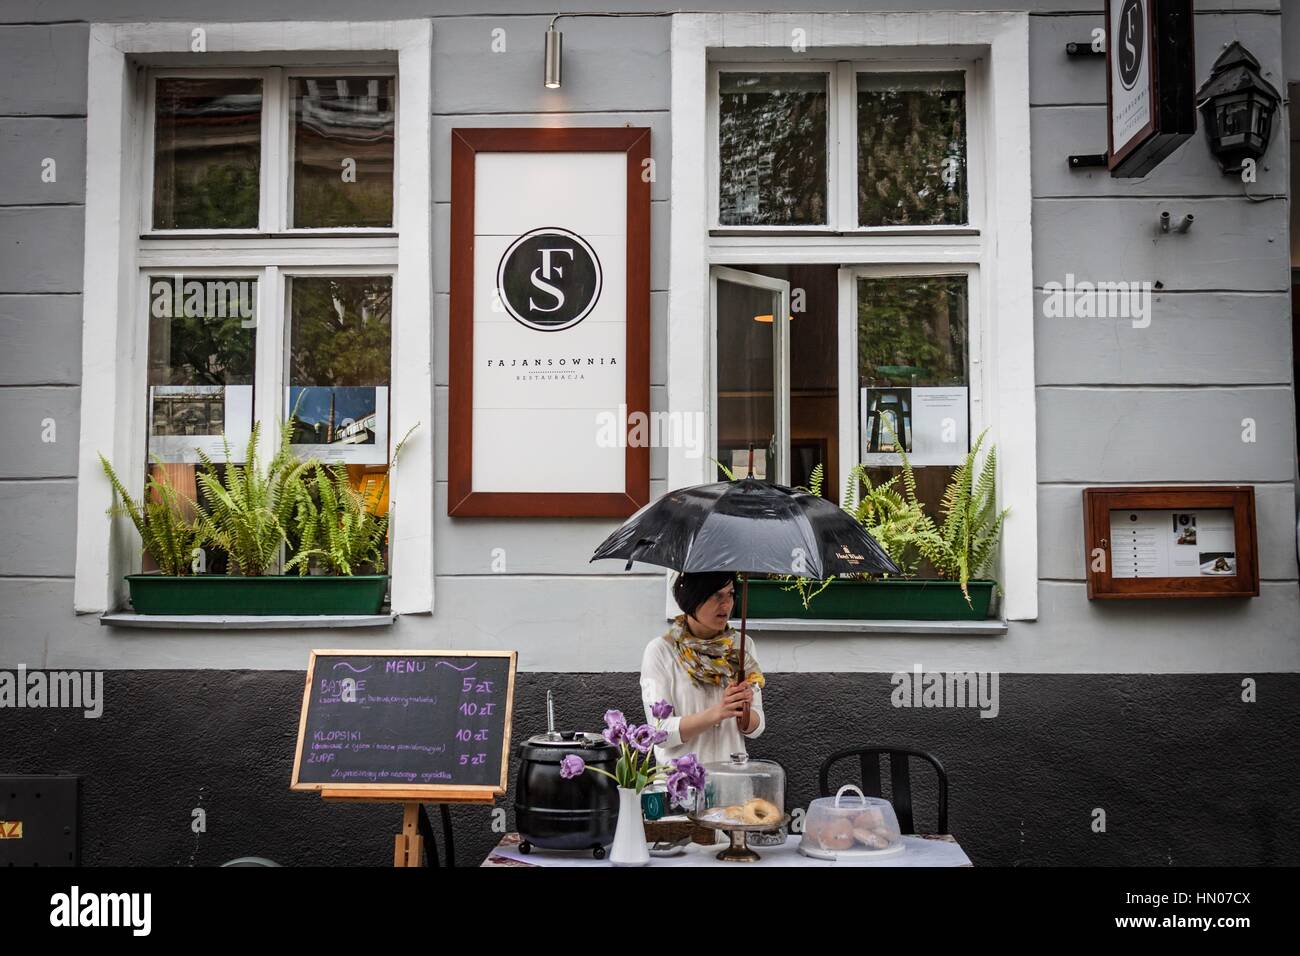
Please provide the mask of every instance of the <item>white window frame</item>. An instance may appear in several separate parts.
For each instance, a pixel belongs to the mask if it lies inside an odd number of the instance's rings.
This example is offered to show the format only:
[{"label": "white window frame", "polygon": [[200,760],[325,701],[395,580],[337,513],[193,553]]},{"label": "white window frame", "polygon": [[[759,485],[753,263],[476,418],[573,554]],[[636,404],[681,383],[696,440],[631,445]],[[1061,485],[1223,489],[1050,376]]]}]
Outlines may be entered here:
[{"label": "white window frame", "polygon": [[[431,291],[432,284],[431,125],[432,28],[428,19],[366,22],[92,23],[89,41],[83,341],[74,607],[78,613],[101,613],[125,605],[124,575],[140,567],[139,543],[133,529],[104,517],[113,495],[97,458],[101,452],[115,464],[129,487],[143,487],[146,456],[147,301],[139,296],[148,271],[256,271],[260,273],[257,384],[278,379],[286,340],[285,275],[392,273],[393,287],[390,447],[410,425],[419,422],[390,481],[390,504],[394,512],[390,598],[395,613],[427,613],[433,610],[433,415]],[[191,76],[190,65],[227,74],[273,76],[273,89],[264,80],[262,194],[259,230],[152,230],[152,104],[149,77],[177,69]],[[261,230],[269,223],[286,226],[291,173],[289,104],[284,101],[289,76],[395,72],[401,90],[397,103],[393,228]],[[262,387],[255,398],[255,414],[272,442],[283,404],[279,389]],[[194,29],[206,30],[206,53],[191,53]]]},{"label": "white window frame", "polygon": [[[845,312],[856,299],[852,278],[857,269],[897,268],[905,274],[970,274],[970,330],[971,438],[986,426],[998,450],[1000,505],[1013,508],[1004,526],[998,577],[1006,594],[1001,608],[1008,621],[1037,619],[1037,491],[1034,371],[1027,13],[960,13],[929,11],[912,13],[796,14],[680,14],[673,16],[671,80],[672,170],[668,406],[672,412],[711,411],[711,331],[710,270],[714,264],[834,263],[840,266],[841,337],[850,329]],[[865,69],[966,69],[969,225],[965,226],[857,227],[854,207],[851,229],[717,226],[716,95],[717,69],[746,69],[750,62],[784,70],[792,58],[811,65],[821,49],[848,75]],[[709,482],[709,462],[672,447],[668,451],[669,488]],[[856,445],[857,409],[845,410],[844,365],[851,356],[841,339],[841,457],[846,463]],[[852,181],[856,178],[854,115],[839,115],[835,129],[851,133],[838,143],[839,165],[853,152]],[[840,96],[834,112],[855,115],[855,104]],[[808,52],[791,54],[793,36],[807,37]],[[834,212],[842,223],[850,205],[842,197]]]}]

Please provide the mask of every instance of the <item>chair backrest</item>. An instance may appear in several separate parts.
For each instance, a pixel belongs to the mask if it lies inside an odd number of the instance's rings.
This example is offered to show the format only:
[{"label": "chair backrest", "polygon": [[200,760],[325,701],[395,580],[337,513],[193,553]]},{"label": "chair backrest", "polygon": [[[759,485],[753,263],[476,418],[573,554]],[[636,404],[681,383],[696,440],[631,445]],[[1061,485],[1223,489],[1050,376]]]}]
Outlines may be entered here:
[{"label": "chair backrest", "polygon": [[948,834],[948,780],[946,772],[939,760],[928,752],[903,746],[865,746],[846,749],[833,753],[822,763],[818,777],[820,795],[826,797],[834,794],[829,785],[830,769],[839,761],[858,757],[861,787],[866,796],[881,797],[880,756],[888,756],[893,806],[899,822],[901,833],[915,834],[910,771],[910,759],[914,757],[928,762],[936,772],[938,783],[937,833]]}]

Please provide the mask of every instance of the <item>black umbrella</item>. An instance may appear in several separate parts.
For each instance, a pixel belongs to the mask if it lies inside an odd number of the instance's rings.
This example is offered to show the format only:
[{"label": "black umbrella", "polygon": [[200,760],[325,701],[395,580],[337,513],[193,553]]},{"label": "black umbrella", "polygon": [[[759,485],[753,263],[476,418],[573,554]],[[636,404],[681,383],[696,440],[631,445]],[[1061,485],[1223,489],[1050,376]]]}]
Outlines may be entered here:
[{"label": "black umbrella", "polygon": [[873,572],[902,573],[884,550],[848,513],[820,496],[748,477],[739,480],[694,486],[671,491],[637,511],[599,546],[591,559],[625,558],[629,570],[634,560],[685,572],[732,571],[740,573],[742,586],[739,660],[743,678],[747,616],[747,574],[752,573],[782,574],[822,579],[837,573]]}]

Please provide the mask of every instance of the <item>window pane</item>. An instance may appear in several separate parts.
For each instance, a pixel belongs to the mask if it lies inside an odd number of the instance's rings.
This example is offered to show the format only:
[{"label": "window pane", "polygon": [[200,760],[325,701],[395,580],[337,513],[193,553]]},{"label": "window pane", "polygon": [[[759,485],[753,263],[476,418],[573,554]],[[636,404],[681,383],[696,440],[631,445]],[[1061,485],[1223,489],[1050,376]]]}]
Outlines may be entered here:
[{"label": "window pane", "polygon": [[960,73],[871,73],[857,74],[858,176],[858,217],[860,226],[963,224],[968,223],[964,75]]},{"label": "window pane", "polygon": [[252,423],[255,341],[257,314],[257,278],[249,277],[154,276],[149,281],[148,453],[151,460],[168,463],[196,463],[200,447],[215,460],[224,460],[223,434],[229,439],[233,460],[241,461]]},{"label": "window pane", "polygon": [[155,229],[254,228],[258,227],[261,136],[262,83],[256,78],[158,78],[156,84],[153,220]]},{"label": "window pane", "polygon": [[[839,501],[838,418],[838,266],[811,264],[755,265],[741,262],[732,268],[788,281],[790,285],[790,314],[785,322],[789,346],[789,408],[790,462],[789,477],[791,486],[809,487],[813,469],[820,463],[823,467],[822,495],[833,502]],[[750,321],[750,325],[771,323],[774,317],[765,313]],[[719,341],[718,355],[726,356],[733,343]],[[719,314],[725,315],[727,287],[721,288],[723,306]]]},{"label": "window pane", "polygon": [[828,74],[815,72],[766,73],[726,73],[720,73],[719,134],[720,203],[719,220],[720,225],[800,225],[825,224],[827,214],[827,134]]},{"label": "window pane", "polygon": [[393,224],[394,128],[394,77],[355,77],[293,78],[294,170],[294,227],[385,227]]},{"label": "window pane", "polygon": [[[779,307],[780,296],[775,292],[720,279],[717,284],[717,426],[718,460],[742,478],[748,473],[748,450],[754,448],[754,477],[775,480],[774,352],[772,316]],[[726,477],[719,472],[719,481]]]},{"label": "window pane", "polygon": [[967,362],[968,318],[968,279],[962,275],[865,278],[858,279],[858,360],[860,460],[868,465],[873,483],[880,483],[899,473],[899,446],[906,450],[917,474],[918,496],[930,514],[940,521],[939,505],[946,482],[969,448],[969,398]]},{"label": "window pane", "polygon": [[389,416],[388,408],[391,344],[391,276],[361,277],[294,277],[290,283],[290,332],[287,406],[294,422],[294,444],[318,446],[310,452],[331,460],[370,465],[387,464]]},{"label": "window pane", "polygon": [[[182,512],[193,517],[192,502],[206,504],[196,480],[200,449],[212,459],[218,476],[224,476],[226,465],[225,444],[229,441],[231,462],[243,463],[253,420],[253,392],[258,289],[256,277],[171,276],[149,276],[149,324],[147,394],[148,433],[147,448],[148,474],[180,492]],[[228,565],[223,551],[206,545],[202,570],[222,574]],[[145,555],[144,570],[156,569],[152,560]]]}]

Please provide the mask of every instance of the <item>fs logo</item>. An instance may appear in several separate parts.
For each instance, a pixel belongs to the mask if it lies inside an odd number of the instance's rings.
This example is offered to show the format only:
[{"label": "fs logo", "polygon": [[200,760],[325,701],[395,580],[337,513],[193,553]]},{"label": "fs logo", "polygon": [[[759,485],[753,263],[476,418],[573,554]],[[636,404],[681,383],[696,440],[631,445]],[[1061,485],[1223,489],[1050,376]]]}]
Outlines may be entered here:
[{"label": "fs logo", "polygon": [[512,317],[526,327],[540,331],[558,331],[574,327],[590,313],[598,301],[602,285],[602,269],[595,252],[587,241],[573,232],[557,227],[547,227],[528,232],[514,240],[501,258],[497,274],[497,287],[501,302]]},{"label": "fs logo", "polygon": [[1116,52],[1119,58],[1118,67],[1120,81],[1125,90],[1131,90],[1137,81],[1142,63],[1146,25],[1142,0],[1124,0],[1119,19],[1119,41]]}]

